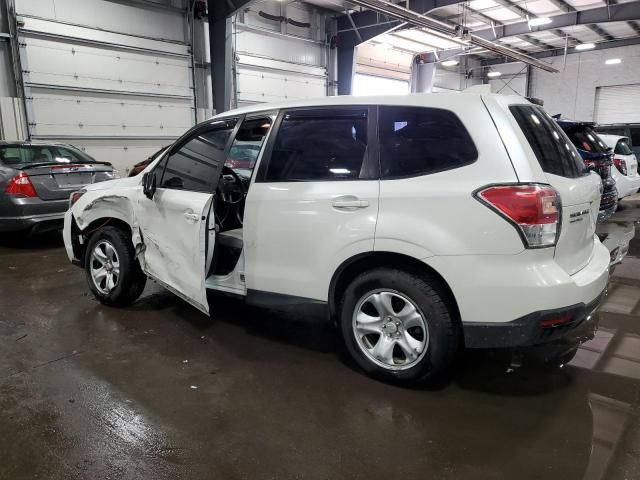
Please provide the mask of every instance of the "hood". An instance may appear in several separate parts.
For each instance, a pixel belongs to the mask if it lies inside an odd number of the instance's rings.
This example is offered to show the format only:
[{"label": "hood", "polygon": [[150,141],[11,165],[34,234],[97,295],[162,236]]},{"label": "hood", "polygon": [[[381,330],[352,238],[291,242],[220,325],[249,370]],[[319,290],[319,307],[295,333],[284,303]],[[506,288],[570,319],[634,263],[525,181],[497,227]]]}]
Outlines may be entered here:
[{"label": "hood", "polygon": [[126,177],[98,183],[87,185],[83,190],[90,191],[97,191],[110,189],[114,188],[129,187],[133,187],[141,184],[142,180],[142,176],[137,176],[133,177]]}]

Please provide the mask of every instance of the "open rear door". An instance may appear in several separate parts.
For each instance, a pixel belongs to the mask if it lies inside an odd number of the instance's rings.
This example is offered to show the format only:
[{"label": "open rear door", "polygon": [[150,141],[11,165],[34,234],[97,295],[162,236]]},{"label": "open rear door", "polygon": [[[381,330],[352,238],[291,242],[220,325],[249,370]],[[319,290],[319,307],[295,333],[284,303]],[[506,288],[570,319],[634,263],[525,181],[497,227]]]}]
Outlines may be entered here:
[{"label": "open rear door", "polygon": [[204,285],[207,261],[205,236],[209,235],[209,243],[213,240],[207,230],[207,217],[210,212],[213,194],[158,188],[152,200],[141,194],[138,201],[139,213],[138,218],[145,246],[142,265],[146,274],[203,312],[210,313]]}]

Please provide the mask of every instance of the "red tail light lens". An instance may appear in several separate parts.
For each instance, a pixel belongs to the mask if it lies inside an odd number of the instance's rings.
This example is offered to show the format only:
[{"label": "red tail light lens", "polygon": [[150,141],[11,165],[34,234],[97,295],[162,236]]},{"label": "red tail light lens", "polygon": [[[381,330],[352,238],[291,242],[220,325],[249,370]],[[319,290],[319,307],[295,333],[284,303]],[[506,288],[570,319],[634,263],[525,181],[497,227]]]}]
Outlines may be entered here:
[{"label": "red tail light lens", "polygon": [[35,190],[31,181],[28,175],[24,172],[20,172],[19,174],[15,176],[7,183],[5,191],[8,195],[13,195],[29,197],[37,197]]},{"label": "red tail light lens", "polygon": [[622,159],[618,158],[614,158],[614,164],[618,171],[627,177],[628,173],[626,163],[626,161]]},{"label": "red tail light lens", "polygon": [[518,229],[526,248],[536,248],[552,246],[556,244],[560,223],[560,200],[556,190],[549,186],[526,184],[517,184],[515,185],[501,185],[491,186],[479,191],[476,195],[481,201],[504,217]]}]

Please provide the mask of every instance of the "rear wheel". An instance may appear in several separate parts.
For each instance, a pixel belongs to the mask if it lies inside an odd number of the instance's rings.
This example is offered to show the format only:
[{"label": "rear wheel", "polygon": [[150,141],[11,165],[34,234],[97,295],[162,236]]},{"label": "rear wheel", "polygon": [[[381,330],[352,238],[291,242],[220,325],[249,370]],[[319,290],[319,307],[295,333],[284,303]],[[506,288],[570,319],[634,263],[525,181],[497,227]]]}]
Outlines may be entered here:
[{"label": "rear wheel", "polygon": [[146,283],[146,278],[135,256],[133,245],[123,230],[115,227],[103,227],[93,234],[88,243],[85,255],[85,271],[90,288],[97,299],[103,304],[115,306],[124,306],[132,304],[141,294]]},{"label": "rear wheel", "polygon": [[450,312],[438,283],[433,279],[390,268],[380,268],[361,274],[346,288],[340,310],[340,319],[342,335],[349,353],[363,370],[372,376],[383,380],[407,385],[434,382],[443,378],[453,363],[459,346],[459,329]]}]

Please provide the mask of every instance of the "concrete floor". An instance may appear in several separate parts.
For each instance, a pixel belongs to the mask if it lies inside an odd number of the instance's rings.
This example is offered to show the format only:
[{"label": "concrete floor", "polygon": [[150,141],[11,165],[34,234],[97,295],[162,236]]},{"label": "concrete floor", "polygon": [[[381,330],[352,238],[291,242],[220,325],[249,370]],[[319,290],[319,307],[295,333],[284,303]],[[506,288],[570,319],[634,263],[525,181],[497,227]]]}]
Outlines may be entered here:
[{"label": "concrete floor", "polygon": [[[130,309],[101,307],[88,292],[83,272],[68,263],[58,234],[27,241],[6,238],[0,245],[0,479],[282,479],[401,478],[458,479],[639,479],[640,467],[640,234],[632,241],[629,255],[614,273],[609,297],[599,312],[601,329],[594,340],[585,345],[571,365],[548,373],[524,368],[509,371],[502,355],[494,352],[466,352],[459,372],[450,384],[438,390],[400,389],[371,380],[358,372],[339,352],[339,344],[330,328],[289,315],[251,309],[236,301],[216,299],[213,320],[150,283],[142,300]],[[619,222],[640,220],[640,200],[628,203],[613,219]]]}]

